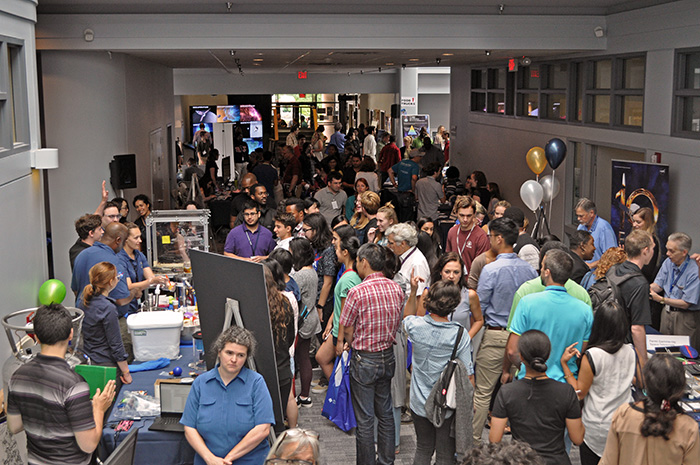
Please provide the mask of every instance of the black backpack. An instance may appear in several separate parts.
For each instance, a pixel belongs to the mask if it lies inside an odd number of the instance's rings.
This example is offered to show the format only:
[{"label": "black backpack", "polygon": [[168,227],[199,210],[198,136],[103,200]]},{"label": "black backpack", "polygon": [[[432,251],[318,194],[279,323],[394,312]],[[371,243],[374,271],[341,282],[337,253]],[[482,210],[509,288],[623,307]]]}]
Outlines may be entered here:
[{"label": "black backpack", "polygon": [[638,276],[643,276],[641,272],[632,272],[621,276],[617,276],[616,271],[619,265],[615,265],[608,270],[605,277],[604,277],[594,283],[590,288],[588,292],[591,299],[591,303],[594,314],[599,307],[605,302],[614,301],[624,307],[620,294],[620,287],[623,283],[632,278]]}]

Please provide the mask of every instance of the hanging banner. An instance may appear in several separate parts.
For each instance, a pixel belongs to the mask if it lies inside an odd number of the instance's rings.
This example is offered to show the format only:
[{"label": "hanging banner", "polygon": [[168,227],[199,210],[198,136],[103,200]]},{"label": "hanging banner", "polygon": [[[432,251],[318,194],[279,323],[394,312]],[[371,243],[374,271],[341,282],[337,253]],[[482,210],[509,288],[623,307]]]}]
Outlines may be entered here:
[{"label": "hanging banner", "polygon": [[425,128],[428,134],[430,134],[430,124],[429,119],[431,118],[427,115],[402,115],[402,125],[403,137],[410,136],[414,138],[420,133],[421,128]]},{"label": "hanging banner", "polygon": [[655,223],[656,233],[661,245],[665,245],[668,235],[669,179],[669,169],[668,165],[617,160],[612,160],[612,193],[611,224],[621,244],[632,229],[632,219],[634,214],[643,208],[648,208]]}]

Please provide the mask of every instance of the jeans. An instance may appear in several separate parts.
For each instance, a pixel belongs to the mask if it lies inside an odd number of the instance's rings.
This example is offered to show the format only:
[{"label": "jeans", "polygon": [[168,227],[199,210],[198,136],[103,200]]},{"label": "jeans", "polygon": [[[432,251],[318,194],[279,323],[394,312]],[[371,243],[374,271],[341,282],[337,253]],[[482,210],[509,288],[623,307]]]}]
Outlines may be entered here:
[{"label": "jeans", "polygon": [[450,436],[451,425],[454,420],[454,415],[447,419],[440,428],[436,428],[429,419],[418,415],[411,410],[416,436],[416,448],[413,465],[430,465],[433,454],[436,451],[436,465],[455,465],[455,438]]},{"label": "jeans", "polygon": [[[357,424],[356,433],[356,439],[357,465],[386,465],[393,464],[395,459],[394,439],[395,429],[392,407],[391,388],[391,380],[395,371],[395,360],[392,348],[381,352],[371,353],[360,351],[353,351],[350,367],[350,381],[353,406]],[[373,432],[375,415],[378,421],[377,430],[377,452],[375,458],[374,436]]]}]

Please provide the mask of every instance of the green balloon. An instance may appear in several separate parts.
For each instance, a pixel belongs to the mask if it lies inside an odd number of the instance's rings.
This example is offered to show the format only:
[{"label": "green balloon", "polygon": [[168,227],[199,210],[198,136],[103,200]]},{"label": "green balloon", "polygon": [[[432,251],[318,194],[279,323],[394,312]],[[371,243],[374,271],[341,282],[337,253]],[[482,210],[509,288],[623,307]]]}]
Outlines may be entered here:
[{"label": "green balloon", "polygon": [[39,300],[42,305],[49,305],[53,303],[61,304],[66,295],[66,289],[64,284],[60,280],[54,279],[50,279],[43,283],[39,291]]}]

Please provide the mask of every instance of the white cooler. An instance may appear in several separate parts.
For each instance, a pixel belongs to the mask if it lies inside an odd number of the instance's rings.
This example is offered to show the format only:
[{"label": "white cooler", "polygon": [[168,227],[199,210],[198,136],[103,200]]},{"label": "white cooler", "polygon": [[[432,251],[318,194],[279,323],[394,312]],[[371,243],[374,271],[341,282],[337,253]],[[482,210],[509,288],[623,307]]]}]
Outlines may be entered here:
[{"label": "white cooler", "polygon": [[179,354],[180,333],[183,325],[183,313],[171,311],[154,311],[152,312],[142,312],[130,315],[127,319],[127,325],[131,335],[135,359],[139,361],[149,361],[164,357],[171,359],[177,358]]}]

